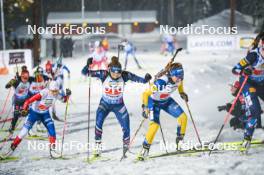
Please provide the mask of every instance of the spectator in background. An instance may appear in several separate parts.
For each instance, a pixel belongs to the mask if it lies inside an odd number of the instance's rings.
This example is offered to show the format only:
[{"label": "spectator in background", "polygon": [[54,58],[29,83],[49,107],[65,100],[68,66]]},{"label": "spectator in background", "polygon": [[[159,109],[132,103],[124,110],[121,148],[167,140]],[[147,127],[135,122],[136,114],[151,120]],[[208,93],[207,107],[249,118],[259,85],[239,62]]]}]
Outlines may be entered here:
[{"label": "spectator in background", "polygon": [[52,42],[52,58],[56,58],[57,56],[57,50],[56,41],[55,37],[53,37]]},{"label": "spectator in background", "polygon": [[93,59],[93,61],[91,65],[90,65],[92,70],[107,70],[108,66],[106,53],[101,44],[100,41],[96,41],[94,44],[94,51],[89,55],[89,59],[91,56]]},{"label": "spectator in background", "polygon": [[1,37],[0,39],[0,46],[1,50],[3,50],[2,39]]},{"label": "spectator in background", "polygon": [[64,57],[65,51],[66,47],[65,49],[65,42],[64,35],[63,33],[60,39],[60,57]]},{"label": "spectator in background", "polygon": [[107,38],[108,37],[103,37],[105,38],[101,41],[102,45],[102,48],[106,51],[110,50],[109,49],[109,42]]},{"label": "spectator in background", "polygon": [[27,39],[26,44],[26,48],[28,49],[32,49],[33,47],[33,43],[32,39]]},{"label": "spectator in background", "polygon": [[66,50],[66,57],[72,57],[73,48],[73,44],[74,44],[72,39],[73,38],[70,37],[66,38],[65,44],[67,49]]},{"label": "spectator in background", "polygon": [[20,48],[23,49],[24,49],[25,45],[24,47],[24,39],[21,38],[19,41],[20,43]]}]

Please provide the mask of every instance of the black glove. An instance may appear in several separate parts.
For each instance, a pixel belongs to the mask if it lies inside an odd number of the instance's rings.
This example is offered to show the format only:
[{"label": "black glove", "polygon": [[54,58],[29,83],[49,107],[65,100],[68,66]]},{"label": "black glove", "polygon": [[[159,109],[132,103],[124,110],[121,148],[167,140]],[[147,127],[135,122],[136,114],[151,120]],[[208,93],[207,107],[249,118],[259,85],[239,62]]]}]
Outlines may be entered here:
[{"label": "black glove", "polygon": [[146,73],[145,78],[146,83],[147,82],[151,80],[152,78],[152,76],[148,73]]},{"label": "black glove", "polygon": [[231,103],[227,103],[226,106],[226,110],[229,111],[232,105]]},{"label": "black glove", "polygon": [[242,121],[238,118],[240,117],[233,117],[230,121],[230,127],[233,127],[234,131],[235,130],[238,128],[244,129],[244,125]]},{"label": "black glove", "polygon": [[149,114],[149,110],[143,103],[142,106],[142,115],[146,120],[148,118]]},{"label": "black glove", "polygon": [[28,114],[28,110],[25,110],[25,109],[21,111],[21,115],[22,117],[26,117]]},{"label": "black glove", "polygon": [[16,81],[17,80],[13,79],[11,80],[6,84],[5,88],[7,89],[14,85],[16,82]]},{"label": "black glove", "polygon": [[87,66],[90,66],[93,62],[93,58],[91,57],[87,59]]},{"label": "black glove", "polygon": [[181,98],[187,102],[188,102],[188,96],[185,92],[181,92],[180,94]]},{"label": "black glove", "polygon": [[5,88],[8,89],[12,86],[11,85],[9,82],[8,84],[6,84]]},{"label": "black glove", "polygon": [[70,96],[71,94],[72,93],[70,89],[66,89],[66,96]]},{"label": "black glove", "polygon": [[244,74],[248,76],[252,75],[252,70],[249,68],[245,68],[243,71]]},{"label": "black glove", "polygon": [[224,104],[223,106],[219,106],[217,107],[219,112],[225,110],[226,110],[226,106]]}]

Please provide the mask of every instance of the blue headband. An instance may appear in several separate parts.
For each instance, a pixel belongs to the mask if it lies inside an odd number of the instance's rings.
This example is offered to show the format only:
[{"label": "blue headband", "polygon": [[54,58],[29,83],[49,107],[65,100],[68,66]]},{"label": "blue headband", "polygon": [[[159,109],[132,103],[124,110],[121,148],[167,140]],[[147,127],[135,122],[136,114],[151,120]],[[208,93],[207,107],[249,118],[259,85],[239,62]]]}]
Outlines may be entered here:
[{"label": "blue headband", "polygon": [[179,78],[183,79],[184,74],[183,69],[179,68],[179,69],[176,68],[169,71],[170,76],[175,76]]},{"label": "blue headband", "polygon": [[119,67],[115,66],[111,66],[110,69],[111,72],[114,73],[121,73],[122,71],[123,70]]}]

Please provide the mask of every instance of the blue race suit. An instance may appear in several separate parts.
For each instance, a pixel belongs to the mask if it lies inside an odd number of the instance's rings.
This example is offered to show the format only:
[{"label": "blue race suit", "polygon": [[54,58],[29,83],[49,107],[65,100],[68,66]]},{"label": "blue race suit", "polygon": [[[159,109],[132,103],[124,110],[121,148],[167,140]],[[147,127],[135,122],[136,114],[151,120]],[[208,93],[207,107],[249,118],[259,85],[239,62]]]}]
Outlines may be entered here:
[{"label": "blue race suit", "polygon": [[88,69],[86,65],[82,70],[82,74],[85,75],[91,75],[92,77],[96,77],[100,79],[103,84],[103,95],[100,101],[100,103],[96,113],[95,138],[96,142],[100,142],[102,137],[103,127],[103,125],[104,121],[110,112],[114,112],[122,128],[123,134],[123,141],[124,145],[128,145],[130,141],[130,132],[129,115],[123,100],[123,91],[125,83],[126,82],[130,80],[134,82],[145,83],[147,83],[145,79],[126,71],[123,71],[120,78],[116,79],[112,79],[109,72],[105,70],[92,71],[88,71]]},{"label": "blue race suit", "polygon": [[172,116],[177,119],[178,124],[176,134],[177,132],[177,136],[184,136],[185,134],[187,123],[187,116],[183,110],[179,105],[171,96],[172,93],[178,89],[179,92],[182,93],[184,92],[183,87],[183,82],[181,81],[176,83],[172,82],[172,81],[168,75],[165,75],[154,81],[154,83],[151,87],[151,89],[147,90],[143,93],[143,104],[149,109],[150,113],[150,125],[148,131],[145,136],[145,139],[143,143],[143,147],[150,147],[153,141],[157,131],[160,125],[160,111],[163,110]]},{"label": "blue race suit", "polygon": [[11,122],[10,131],[12,131],[14,130],[19,117],[20,117],[20,112],[25,101],[30,95],[29,91],[30,85],[33,80],[33,77],[30,77],[28,82],[23,83],[20,76],[18,79],[14,79],[10,80],[8,84],[13,87],[15,88],[15,92],[13,98],[13,108],[14,106],[13,113],[13,117]]},{"label": "blue race suit", "polygon": [[246,57],[247,58],[242,59],[233,69],[232,72],[237,75],[241,75],[240,78],[240,82],[241,84],[244,80],[245,76],[243,74],[243,70],[246,68],[252,68],[253,72],[249,77],[242,91],[242,93],[245,99],[246,104],[249,108],[251,115],[248,119],[247,123],[246,124],[245,137],[250,138],[252,137],[254,130],[255,127],[261,127],[261,111],[262,113],[260,102],[258,98],[258,97],[264,100],[264,59],[260,52],[260,48],[256,48],[258,49],[251,50]]}]

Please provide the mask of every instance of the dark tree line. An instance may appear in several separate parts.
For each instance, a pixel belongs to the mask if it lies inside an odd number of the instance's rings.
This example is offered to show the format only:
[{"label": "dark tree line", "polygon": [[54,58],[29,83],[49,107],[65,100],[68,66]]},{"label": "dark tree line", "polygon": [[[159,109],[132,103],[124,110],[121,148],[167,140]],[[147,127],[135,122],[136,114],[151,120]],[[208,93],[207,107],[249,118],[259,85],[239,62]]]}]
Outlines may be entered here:
[{"label": "dark tree line", "polygon": [[[178,26],[184,25],[188,23],[192,23],[200,19],[213,15],[222,11],[222,10],[230,8],[230,0],[84,0],[85,8],[86,11],[96,11],[100,10],[105,11],[134,10],[156,10],[159,23],[162,24],[168,24]],[[41,24],[45,25],[45,23],[48,13],[54,11],[81,11],[81,0],[4,0],[7,22],[7,26],[13,27],[13,26],[18,24],[25,23],[25,18],[28,17],[31,23],[32,11],[33,10],[29,7],[33,4],[29,2],[39,1],[41,7],[40,11],[41,15]],[[264,20],[264,0],[236,0],[236,9],[241,12],[250,15],[254,18],[255,24],[263,27]],[[18,7],[13,5],[17,3]]]},{"label": "dark tree line", "polygon": [[[157,17],[160,24],[167,24],[175,26],[183,26],[194,22],[198,20],[218,13],[225,9],[230,8],[230,0],[84,0],[85,11],[114,11],[137,10],[157,10]],[[56,11],[81,11],[81,0],[4,0],[5,26],[7,32],[11,32],[19,26],[28,24],[40,26],[45,26],[48,13]],[[264,30],[264,0],[231,0],[235,1],[235,9],[245,14],[253,16],[254,25],[258,26],[258,30]],[[33,52],[35,64],[39,58],[39,36],[34,34],[33,45],[34,45]]]}]

